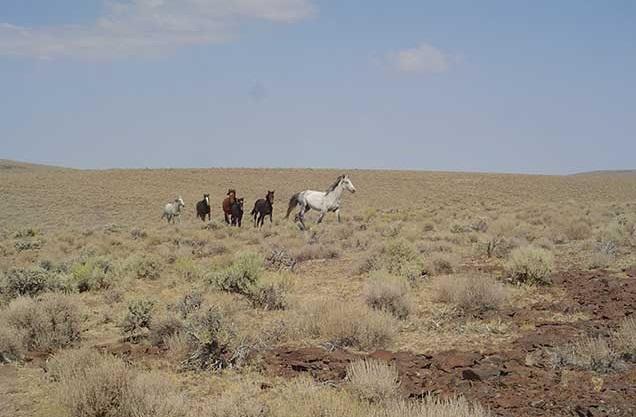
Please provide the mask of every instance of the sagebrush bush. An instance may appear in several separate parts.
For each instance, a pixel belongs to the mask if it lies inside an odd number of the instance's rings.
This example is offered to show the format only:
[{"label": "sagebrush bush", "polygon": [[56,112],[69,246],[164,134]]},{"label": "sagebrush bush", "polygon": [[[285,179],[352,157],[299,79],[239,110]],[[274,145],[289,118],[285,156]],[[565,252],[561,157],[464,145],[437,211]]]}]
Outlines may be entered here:
[{"label": "sagebrush bush", "polygon": [[139,257],[134,261],[133,267],[136,278],[146,280],[156,280],[160,277],[162,269],[163,269],[161,261],[156,256],[145,256]]},{"label": "sagebrush bush", "polygon": [[79,292],[107,289],[113,285],[112,266],[112,262],[109,258],[90,256],[79,261],[70,268],[73,284]]},{"label": "sagebrush bush", "polygon": [[360,398],[364,400],[376,403],[388,400],[397,397],[399,385],[398,376],[398,372],[395,367],[381,361],[370,359],[362,359],[351,363],[347,368],[347,389]]},{"label": "sagebrush bush", "polygon": [[417,283],[422,276],[427,272],[423,261],[420,257],[416,248],[412,243],[402,239],[399,239],[391,241],[382,247],[379,253],[375,253],[369,256],[364,262],[360,268],[360,272],[364,273],[376,270],[385,270],[392,274],[404,277],[412,283]]},{"label": "sagebrush bush", "polygon": [[231,265],[219,271],[213,272],[208,281],[220,289],[224,291],[247,295],[259,281],[263,270],[263,260],[259,255],[251,253],[245,253],[240,255]]},{"label": "sagebrush bush", "polygon": [[431,262],[432,270],[437,274],[452,274],[456,269],[457,262],[456,258],[451,255],[445,254],[434,254],[429,260],[430,264]]},{"label": "sagebrush bush", "polygon": [[185,326],[184,322],[177,317],[171,314],[167,314],[150,321],[150,323],[148,327],[150,332],[149,337],[151,343],[155,346],[166,347],[169,339],[184,330]]},{"label": "sagebrush bush", "polygon": [[506,270],[513,282],[537,284],[546,284],[550,283],[550,275],[554,267],[554,257],[550,251],[532,246],[524,246],[515,249],[511,252],[508,260],[506,264]]},{"label": "sagebrush bush", "polygon": [[435,283],[436,300],[442,302],[451,303],[456,305],[466,312],[481,312],[500,308],[507,298],[507,293],[505,287],[491,276],[476,274],[478,275],[455,275],[438,278]]},{"label": "sagebrush bush", "polygon": [[176,304],[175,307],[176,311],[180,313],[181,317],[185,319],[192,313],[200,309],[203,302],[203,296],[201,292],[195,291],[191,291],[183,296]]},{"label": "sagebrush bush", "polygon": [[300,312],[297,325],[300,332],[309,336],[322,339],[337,346],[349,346],[364,349],[378,349],[388,347],[394,338],[398,328],[395,318],[388,313],[371,309],[363,304],[330,300],[319,300],[306,306],[304,311]]},{"label": "sagebrush bush", "polygon": [[7,325],[22,332],[24,336],[24,345],[28,350],[49,351],[68,346],[80,340],[82,317],[78,304],[71,296],[53,293],[43,295],[36,299],[28,297],[21,297],[14,299],[2,313],[2,320],[6,321]]},{"label": "sagebrush bush", "polygon": [[23,358],[25,351],[25,335],[21,330],[4,323],[0,323],[0,364],[12,362],[20,360]]},{"label": "sagebrush bush", "polygon": [[278,283],[265,283],[254,286],[250,291],[248,297],[254,307],[261,308],[265,310],[282,310],[286,309],[288,304],[287,299],[287,287]]},{"label": "sagebrush bush", "polygon": [[186,323],[184,333],[186,337],[187,349],[187,358],[182,364],[184,368],[193,370],[220,369],[227,368],[230,364],[230,359],[227,354],[230,349],[229,345],[233,336],[232,332],[225,323],[225,317],[218,307],[213,306],[204,311],[201,311],[191,317]]},{"label": "sagebrush bush", "polygon": [[57,273],[48,271],[39,267],[34,268],[14,268],[0,275],[0,294],[7,298],[13,298],[21,296],[36,296],[47,291],[53,291],[64,288],[65,284],[62,278]]},{"label": "sagebrush bush", "polygon": [[579,219],[571,222],[566,225],[564,229],[564,233],[569,240],[583,240],[589,238],[592,234],[592,230],[589,224],[583,220]]},{"label": "sagebrush bush", "polygon": [[47,365],[49,378],[57,384],[57,393],[60,404],[64,406],[70,417],[187,417],[191,412],[184,397],[173,389],[173,384],[163,374],[139,372],[118,358],[86,349],[63,351],[50,359]]},{"label": "sagebrush bush", "polygon": [[410,289],[408,283],[405,278],[392,275],[385,271],[372,271],[367,282],[364,295],[367,304],[372,308],[389,312],[398,318],[403,319],[407,317],[411,312],[413,308],[412,300],[409,293]]},{"label": "sagebrush bush", "polygon": [[133,300],[128,303],[127,312],[122,321],[121,325],[122,331],[132,338],[139,336],[140,332],[148,329],[152,322],[153,310],[155,303],[154,301],[147,299],[136,299],[138,300]]}]

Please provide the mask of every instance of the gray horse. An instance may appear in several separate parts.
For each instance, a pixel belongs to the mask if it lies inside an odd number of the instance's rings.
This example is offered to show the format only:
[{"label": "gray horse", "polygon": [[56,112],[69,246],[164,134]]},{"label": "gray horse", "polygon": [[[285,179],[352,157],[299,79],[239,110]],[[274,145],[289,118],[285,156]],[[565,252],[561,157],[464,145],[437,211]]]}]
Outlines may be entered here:
[{"label": "gray horse", "polygon": [[161,219],[166,218],[168,223],[172,222],[173,224],[176,217],[179,221],[181,224],[181,220],[180,216],[181,214],[181,210],[185,205],[183,200],[180,195],[174,202],[166,204],[164,207],[164,211]]}]

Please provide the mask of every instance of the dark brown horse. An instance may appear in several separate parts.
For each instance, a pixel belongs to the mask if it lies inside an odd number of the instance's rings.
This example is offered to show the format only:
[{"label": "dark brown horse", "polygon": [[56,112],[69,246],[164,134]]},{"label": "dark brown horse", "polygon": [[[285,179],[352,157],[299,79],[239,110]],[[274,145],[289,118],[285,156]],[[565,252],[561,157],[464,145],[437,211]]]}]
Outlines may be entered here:
[{"label": "dark brown horse", "polygon": [[268,191],[266,197],[262,199],[257,200],[251,213],[254,223],[254,227],[262,227],[266,216],[270,216],[270,223],[272,223],[272,219],[274,199],[274,191]]},{"label": "dark brown horse", "polygon": [[237,198],[231,208],[231,225],[241,227],[242,219],[244,211],[243,206],[244,208],[244,198]]},{"label": "dark brown horse", "polygon": [[236,201],[236,189],[228,189],[227,197],[223,200],[222,207],[224,213],[224,217],[226,224],[231,224],[230,219],[232,212],[232,207]]}]

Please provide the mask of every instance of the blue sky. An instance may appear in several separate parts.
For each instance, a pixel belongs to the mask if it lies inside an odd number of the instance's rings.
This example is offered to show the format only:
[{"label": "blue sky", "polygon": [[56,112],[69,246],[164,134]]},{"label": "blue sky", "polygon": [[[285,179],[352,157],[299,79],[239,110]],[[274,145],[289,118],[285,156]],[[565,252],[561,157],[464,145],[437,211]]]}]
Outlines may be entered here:
[{"label": "blue sky", "polygon": [[636,168],[636,2],[526,1],[428,1],[209,0],[0,0],[0,157],[84,168],[137,167],[317,167],[487,171],[492,172],[564,173],[600,169]]}]

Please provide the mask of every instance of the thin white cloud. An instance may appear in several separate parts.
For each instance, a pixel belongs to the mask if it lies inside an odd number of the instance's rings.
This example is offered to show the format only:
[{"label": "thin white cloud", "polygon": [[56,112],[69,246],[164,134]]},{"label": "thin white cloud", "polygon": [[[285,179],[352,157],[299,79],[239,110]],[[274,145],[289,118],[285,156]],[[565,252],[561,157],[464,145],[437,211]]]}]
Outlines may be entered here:
[{"label": "thin white cloud", "polygon": [[10,55],[43,58],[52,58],[69,56],[77,57],[104,58],[142,54],[154,54],[184,46],[229,41],[241,23],[250,20],[260,20],[282,23],[292,23],[311,16],[315,10],[309,0],[103,0],[107,2],[104,15],[97,18],[94,23],[85,25],[52,26],[29,28],[0,22],[0,55]]},{"label": "thin white cloud", "polygon": [[451,62],[451,58],[446,54],[437,48],[424,42],[415,48],[402,50],[389,54],[388,58],[390,63],[398,70],[403,72],[422,73],[441,73],[445,72],[449,69]]}]

